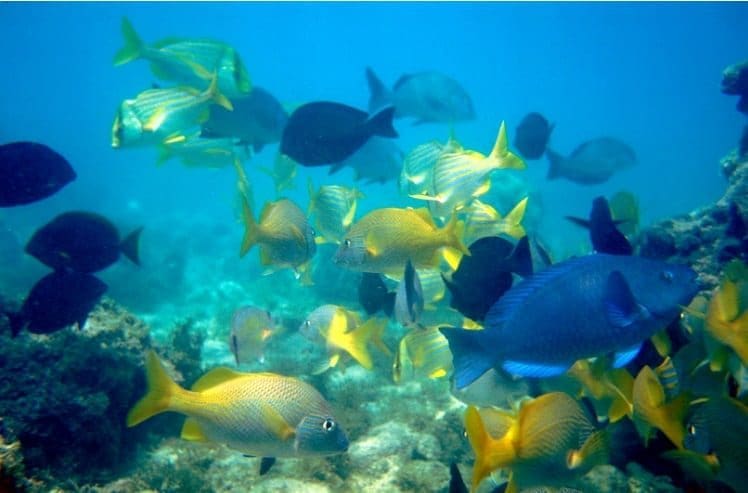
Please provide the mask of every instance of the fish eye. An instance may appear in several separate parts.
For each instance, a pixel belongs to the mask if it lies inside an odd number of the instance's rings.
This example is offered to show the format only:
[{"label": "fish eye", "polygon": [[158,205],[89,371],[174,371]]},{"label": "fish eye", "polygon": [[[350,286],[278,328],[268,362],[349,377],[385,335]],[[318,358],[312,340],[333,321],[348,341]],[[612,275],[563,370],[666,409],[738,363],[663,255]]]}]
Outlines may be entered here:
[{"label": "fish eye", "polygon": [[695,435],[697,431],[695,426],[692,424],[690,424],[687,429],[687,431],[689,434],[690,435]]},{"label": "fish eye", "polygon": [[345,239],[344,242],[345,247],[350,248],[351,246],[351,240],[349,239]]},{"label": "fish eye", "polygon": [[322,427],[324,431],[329,432],[330,432],[334,430],[336,426],[336,424],[334,420],[330,418],[326,418],[322,423]]},{"label": "fish eye", "polygon": [[316,235],[316,230],[313,228],[309,228],[311,229],[311,233],[312,237],[316,237],[317,233]]},{"label": "fish eye", "polygon": [[661,277],[664,281],[668,282],[672,282],[674,277],[672,272],[667,270],[662,272],[661,273]]}]

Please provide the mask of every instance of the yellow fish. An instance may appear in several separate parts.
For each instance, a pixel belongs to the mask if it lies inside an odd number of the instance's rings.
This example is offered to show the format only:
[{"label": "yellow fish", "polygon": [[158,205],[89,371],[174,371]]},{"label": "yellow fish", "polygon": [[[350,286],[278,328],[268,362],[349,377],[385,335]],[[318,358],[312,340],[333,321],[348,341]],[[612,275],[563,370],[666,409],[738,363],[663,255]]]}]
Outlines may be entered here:
[{"label": "yellow fish", "polygon": [[667,395],[655,372],[648,366],[644,366],[639,373],[634,381],[633,390],[633,416],[635,425],[646,441],[650,436],[652,427],[658,429],[679,449],[683,449],[686,432],[684,423],[689,404],[687,394],[680,394],[676,398],[668,400]]},{"label": "yellow fish", "polygon": [[470,244],[479,239],[488,236],[496,236],[504,234],[518,240],[527,235],[521,223],[524,218],[528,197],[526,197],[517,203],[511,211],[504,217],[491,206],[476,199],[465,209],[467,213],[466,219],[465,236],[464,242]]},{"label": "yellow fish", "polygon": [[188,86],[181,86],[170,88],[149,89],[140,93],[133,99],[127,99],[120,104],[112,129],[112,148],[135,145],[157,143],[176,137],[191,129],[208,118],[210,103],[218,104],[229,110],[233,109],[230,101],[218,91],[214,77],[209,87],[203,92]]},{"label": "yellow fish", "polygon": [[315,218],[314,224],[317,232],[317,243],[341,243],[346,232],[352,223],[356,212],[358,199],[364,196],[358,189],[335,185],[323,185],[315,192],[310,178],[308,184],[308,189],[310,198],[309,211]]},{"label": "yellow fish", "polygon": [[416,328],[407,333],[400,341],[392,367],[394,383],[399,383],[412,379],[423,377],[434,379],[445,378],[452,370],[452,356],[446,339],[436,327]]},{"label": "yellow fish", "polygon": [[301,380],[270,373],[241,373],[225,368],[217,368],[208,372],[195,383],[191,390],[184,389],[170,379],[152,349],[146,358],[147,394],[132,408],[127,417],[127,426],[132,427],[157,414],[168,411],[176,412],[187,416],[180,436],[187,440],[220,443],[248,455],[266,457],[295,457],[328,455],[346,452],[348,445],[346,434],[335,417],[330,405],[316,389]]},{"label": "yellow fish", "polygon": [[272,178],[278,194],[287,189],[291,189],[295,188],[294,179],[297,172],[297,163],[284,154],[279,152],[276,156],[272,170],[264,167],[259,167],[260,170]]},{"label": "yellow fish", "polygon": [[251,83],[246,69],[238,53],[235,49],[223,42],[206,39],[190,39],[168,38],[148,46],[140,38],[127,18],[123,18],[121,26],[125,44],[115,55],[114,64],[121,65],[137,59],[144,59],[150,61],[152,71],[159,79],[175,81],[197,87],[205,87],[215,72],[218,80],[218,87],[223,94],[233,97],[249,93],[251,89]]},{"label": "yellow fish", "polygon": [[240,256],[244,256],[255,244],[260,244],[260,260],[263,265],[272,265],[280,268],[287,267],[307,273],[308,263],[316,252],[316,246],[313,229],[308,223],[305,214],[298,206],[288,199],[282,199],[266,204],[260,216],[259,222],[255,222],[248,201],[242,196],[243,213],[246,229],[240,251]]},{"label": "yellow fish", "polygon": [[732,349],[738,355],[743,365],[748,365],[748,311],[746,307],[745,291],[748,287],[748,283],[743,278],[731,279],[729,275],[725,275],[719,287],[710,300],[706,316],[706,327],[708,331],[716,340]]},{"label": "yellow fish", "polygon": [[364,272],[383,273],[396,277],[401,276],[408,258],[418,268],[438,266],[442,249],[446,247],[454,250],[445,252],[445,257],[454,269],[459,262],[460,254],[471,254],[459,238],[462,225],[454,215],[445,228],[439,229],[425,208],[416,209],[382,208],[370,212],[352,225],[346,234],[334,257],[334,262],[342,267],[352,270]]},{"label": "yellow fish", "polygon": [[250,306],[243,306],[235,311],[232,316],[229,340],[229,346],[238,367],[241,363],[250,363],[255,360],[264,361],[263,351],[267,340],[277,332],[273,319],[268,311]]},{"label": "yellow fish", "polygon": [[403,161],[400,179],[400,187],[402,192],[408,195],[427,195],[433,193],[433,169],[436,163],[442,154],[449,152],[456,152],[463,149],[455,139],[450,138],[447,144],[442,144],[436,141],[433,141],[418,145],[407,155]]},{"label": "yellow fish", "polygon": [[598,414],[607,416],[612,424],[627,416],[631,417],[633,413],[632,397],[634,380],[630,373],[623,368],[610,368],[610,361],[606,358],[599,357],[592,361],[585,359],[579,360],[569,369],[568,373],[579,381],[584,388],[583,393],[591,398],[596,409],[602,409]]},{"label": "yellow fish", "polygon": [[472,491],[476,490],[481,481],[496,469],[504,468],[510,471],[507,493],[514,493],[533,486],[561,485],[579,475],[583,474],[595,465],[608,462],[609,437],[605,431],[597,431],[579,403],[567,394],[560,392],[552,392],[522,403],[515,418],[504,418],[494,430],[490,429],[479,411],[470,405],[465,413],[465,424],[469,441],[476,457],[473,468]]}]

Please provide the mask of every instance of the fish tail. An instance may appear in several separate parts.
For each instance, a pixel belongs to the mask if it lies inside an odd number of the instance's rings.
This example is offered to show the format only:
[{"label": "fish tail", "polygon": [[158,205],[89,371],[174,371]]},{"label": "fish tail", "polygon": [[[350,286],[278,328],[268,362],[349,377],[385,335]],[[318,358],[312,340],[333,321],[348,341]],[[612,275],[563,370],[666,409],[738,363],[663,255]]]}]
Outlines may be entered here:
[{"label": "fish tail", "polygon": [[146,362],[145,366],[147,383],[148,388],[147,392],[134,406],[127,415],[127,426],[132,427],[146,420],[155,415],[172,409],[172,401],[174,396],[187,392],[173,381],[167,374],[153,350],[149,350],[146,356]]},{"label": "fish tail", "polygon": [[549,167],[547,175],[547,179],[551,180],[560,177],[560,169],[564,160],[564,157],[547,147],[546,151],[546,155],[549,163]]},{"label": "fish tail", "polygon": [[459,251],[465,255],[470,255],[470,251],[464,244],[461,238],[464,233],[464,222],[459,220],[454,212],[450,220],[444,228],[443,231],[446,236],[447,245]]},{"label": "fish tail", "polygon": [[597,465],[605,464],[609,462],[610,450],[610,434],[605,430],[598,430],[590,435],[585,441],[580,449],[569,452],[567,459],[567,465],[569,469],[576,470],[587,471]]},{"label": "fish tail", "polygon": [[[509,463],[517,455],[510,440],[495,439],[490,436],[476,407],[471,405],[467,409],[465,415],[465,427],[468,439],[475,455],[471,491],[475,491],[483,479],[490,475],[493,470]],[[511,431],[506,434],[511,435]]]},{"label": "fish tail", "polygon": [[218,87],[218,79],[217,74],[213,73],[210,85],[206,91],[206,95],[216,104],[224,108],[229,111],[233,111],[233,106],[229,99],[224,96],[220,91]]},{"label": "fish tail", "polygon": [[126,17],[122,18],[121,28],[124,39],[124,46],[115,54],[114,61],[114,65],[117,66],[127,63],[142,56],[144,45],[131,23]]},{"label": "fish tail", "polygon": [[468,330],[450,327],[439,327],[440,331],[447,339],[452,355],[456,388],[461,389],[467,386],[493,367],[492,358],[484,351],[485,343],[483,331]]},{"label": "fish tail", "polygon": [[395,109],[394,106],[390,106],[383,109],[369,118],[365,124],[370,134],[384,137],[395,138],[399,135],[392,125],[392,120],[394,116]]},{"label": "fish tail", "polygon": [[245,231],[240,250],[240,257],[242,257],[258,242],[259,236],[259,231],[258,226],[254,220],[252,211],[246,196],[242,195],[241,197],[242,205],[242,213],[245,226]]},{"label": "fish tail", "polygon": [[140,234],[142,233],[143,227],[139,227],[126,236],[121,242],[120,247],[121,252],[136,265],[140,265],[139,252],[139,244]]},{"label": "fish tail", "polygon": [[506,133],[506,126],[504,121],[502,121],[500,127],[493,149],[489,155],[489,159],[493,159],[498,163],[497,168],[522,169],[526,168],[525,162],[518,156],[508,150],[508,143]]},{"label": "fish tail", "polygon": [[515,206],[504,218],[505,229],[504,233],[515,239],[519,239],[526,236],[526,232],[521,223],[524,217],[527,205],[528,197],[526,197],[518,202]]},{"label": "fish tail", "polygon": [[351,332],[343,335],[338,343],[346,351],[363,367],[368,370],[373,369],[373,364],[371,356],[368,350],[367,343],[373,338],[375,333],[380,329],[381,324],[379,320],[371,318]]},{"label": "fish tail", "polygon": [[370,67],[366,67],[366,77],[370,92],[369,107],[369,113],[373,112],[387,105],[391,104],[391,96],[390,92]]}]

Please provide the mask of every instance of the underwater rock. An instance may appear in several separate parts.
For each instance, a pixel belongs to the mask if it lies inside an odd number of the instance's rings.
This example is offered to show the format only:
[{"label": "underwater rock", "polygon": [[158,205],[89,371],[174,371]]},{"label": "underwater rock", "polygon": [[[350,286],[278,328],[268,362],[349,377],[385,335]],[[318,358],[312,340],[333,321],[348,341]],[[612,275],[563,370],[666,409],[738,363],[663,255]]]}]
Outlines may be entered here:
[{"label": "underwater rock", "polygon": [[722,93],[730,95],[736,95],[740,96],[737,106],[737,110],[748,115],[748,60],[730,65],[723,71],[722,88]]},{"label": "underwater rock", "polygon": [[[4,492],[21,491],[29,489],[29,480],[25,477],[20,442],[16,441],[11,443],[7,443],[1,433],[0,435],[0,491]],[[0,431],[2,431],[2,418],[0,418]]]}]

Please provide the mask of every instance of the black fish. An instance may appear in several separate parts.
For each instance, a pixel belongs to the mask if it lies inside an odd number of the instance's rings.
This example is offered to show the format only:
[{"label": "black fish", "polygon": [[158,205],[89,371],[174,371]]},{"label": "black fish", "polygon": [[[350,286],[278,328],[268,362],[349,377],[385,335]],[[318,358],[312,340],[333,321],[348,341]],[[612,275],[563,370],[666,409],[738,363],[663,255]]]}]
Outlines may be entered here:
[{"label": "black fish", "polygon": [[482,238],[470,245],[471,256],[463,256],[457,269],[449,279],[441,275],[452,296],[450,306],[472,320],[482,321],[490,307],[512,286],[513,278],[511,273],[516,273],[524,277],[532,274],[532,263],[528,237],[524,237],[515,245],[500,237],[491,236]]},{"label": "black fish", "polygon": [[616,255],[632,255],[633,249],[627,238],[615,227],[617,222],[612,219],[607,200],[603,197],[598,197],[593,200],[593,204],[589,220],[571,216],[566,216],[567,219],[578,225],[589,229],[591,242],[595,251],[599,253],[604,253]]},{"label": "black fish", "polygon": [[396,293],[388,291],[387,287],[382,279],[381,274],[375,273],[363,273],[358,289],[359,302],[367,313],[368,315],[372,315],[382,310],[388,317],[392,315],[393,311]]},{"label": "black fish", "polygon": [[12,333],[14,337],[24,328],[33,333],[42,334],[52,333],[75,323],[82,328],[90,312],[107,289],[107,285],[96,277],[88,274],[66,271],[56,271],[41,278],[32,288],[26,298],[19,312],[13,313],[6,313],[9,319]]},{"label": "black fish", "polygon": [[342,104],[330,102],[313,102],[301,106],[292,113],[284,130],[281,142],[281,152],[300,164],[307,166],[318,166],[342,162],[365,144],[368,139],[374,135],[393,138],[399,136],[392,126],[394,107],[388,107],[370,117],[366,112]]},{"label": "black fish", "polygon": [[535,112],[531,112],[523,118],[516,130],[514,145],[519,151],[525,159],[538,159],[542,157],[545,152],[554,125],[550,124],[545,117],[540,114]]},{"label": "black fish", "polygon": [[36,231],[26,246],[26,252],[53,269],[70,269],[77,272],[90,273],[104,269],[116,261],[121,253],[139,266],[138,243],[142,228],[138,228],[121,241],[117,230],[107,219],[100,215],[86,212],[68,212],[58,216],[49,223]]},{"label": "black fish", "polygon": [[11,207],[31,203],[51,196],[76,178],[76,174],[67,160],[58,153],[45,145],[31,142],[15,142],[0,146],[0,207]]}]

